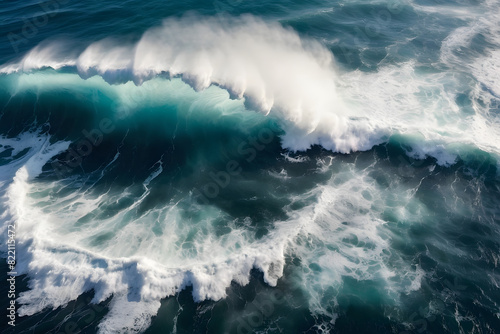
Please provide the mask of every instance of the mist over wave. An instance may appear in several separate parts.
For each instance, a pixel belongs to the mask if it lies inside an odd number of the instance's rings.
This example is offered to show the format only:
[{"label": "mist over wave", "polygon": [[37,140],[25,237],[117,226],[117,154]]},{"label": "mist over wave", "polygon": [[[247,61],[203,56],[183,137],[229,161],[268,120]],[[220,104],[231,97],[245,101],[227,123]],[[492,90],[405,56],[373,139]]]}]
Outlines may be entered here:
[{"label": "mist over wave", "polygon": [[69,66],[76,68],[81,76],[86,78],[93,75],[100,75],[107,81],[115,84],[131,80],[138,84],[157,75],[179,76],[197,90],[205,89],[214,84],[226,88],[234,98],[245,98],[245,103],[249,108],[278,117],[289,130],[283,138],[284,146],[296,150],[304,150],[315,144],[320,144],[329,149],[344,152],[373,147],[373,138],[381,137],[368,122],[355,122],[348,118],[358,113],[348,109],[337,92],[336,83],[337,75],[333,66],[333,55],[322,45],[312,40],[302,39],[292,30],[275,23],[268,23],[251,16],[224,19],[188,16],[180,19],[166,19],[160,27],[150,29],[134,45],[122,45],[111,38],[91,44],[78,55],[66,54],[64,45],[58,42],[38,46],[27,54],[20,63],[4,68],[4,72],[19,71],[27,72],[47,67],[58,69]]}]

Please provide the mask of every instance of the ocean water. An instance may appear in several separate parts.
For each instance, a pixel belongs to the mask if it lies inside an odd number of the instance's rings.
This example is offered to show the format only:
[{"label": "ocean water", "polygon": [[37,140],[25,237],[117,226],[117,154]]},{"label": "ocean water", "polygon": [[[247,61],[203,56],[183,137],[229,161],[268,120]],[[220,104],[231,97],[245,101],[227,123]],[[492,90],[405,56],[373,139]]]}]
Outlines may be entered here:
[{"label": "ocean water", "polygon": [[[2,1],[0,10],[0,241],[2,281],[0,298],[3,311],[0,328],[4,333],[500,333],[500,3],[496,1],[450,0],[328,1],[324,0],[104,1]],[[7,308],[15,301],[15,323]]]}]

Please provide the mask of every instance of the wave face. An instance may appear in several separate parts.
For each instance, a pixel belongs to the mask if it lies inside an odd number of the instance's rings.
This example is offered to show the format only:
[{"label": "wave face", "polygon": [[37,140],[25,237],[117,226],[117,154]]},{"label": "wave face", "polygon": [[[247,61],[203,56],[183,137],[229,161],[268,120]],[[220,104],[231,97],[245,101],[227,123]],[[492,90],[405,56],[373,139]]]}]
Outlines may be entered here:
[{"label": "wave face", "polygon": [[[350,2],[302,4],[283,1],[268,5],[217,2],[213,8],[200,3],[196,9],[205,15],[185,13],[188,5],[174,2],[149,8],[132,2],[117,17],[109,14],[122,5],[108,1],[101,6],[67,4],[60,0],[44,12],[50,25],[37,25],[40,37],[20,39],[25,23],[19,18],[20,32],[9,36],[10,46],[20,50],[19,56],[6,58],[0,68],[0,243],[6,257],[9,225],[16,225],[16,273],[27,282],[16,297],[19,333],[36,329],[55,331],[72,326],[88,333],[195,332],[226,333],[274,332],[371,332],[375,325],[380,332],[493,332],[500,329],[498,314],[498,285],[500,182],[500,92],[496,84],[500,75],[498,27],[500,8],[494,1],[480,4],[366,3]],[[0,14],[15,17],[25,10],[36,10],[19,4]],[[73,21],[85,7],[95,26]],[[131,20],[132,12],[151,14]]]},{"label": "wave face", "polygon": [[275,23],[267,23],[250,16],[239,19],[224,18],[220,19],[190,16],[180,19],[166,19],[161,27],[150,29],[134,44],[124,45],[109,38],[90,44],[78,55],[67,54],[68,47],[61,42],[54,42],[39,46],[28,53],[20,63],[5,67],[4,72],[30,72],[49,67],[55,69],[70,67],[83,78],[98,75],[111,84],[133,81],[137,84],[158,76],[180,77],[198,91],[217,85],[226,89],[233,98],[244,98],[247,107],[266,114],[273,113],[288,131],[282,136],[284,147],[294,150],[304,150],[315,144],[322,144],[325,148],[346,153],[351,151],[370,148],[381,135],[369,121],[352,121],[357,112],[348,110],[337,91],[336,84],[337,76],[333,68],[333,56],[324,46],[312,40],[303,40],[293,31]]},{"label": "wave face", "polygon": [[[453,70],[430,73],[419,68],[413,60],[401,64],[384,66],[375,73],[345,72],[335,69],[332,52],[316,41],[299,37],[297,33],[276,23],[268,23],[250,16],[239,18],[207,18],[190,15],[180,19],[166,19],[161,26],[147,30],[137,42],[126,44],[110,37],[81,48],[81,53],[60,40],[43,43],[27,53],[20,62],[7,65],[0,70],[4,73],[32,73],[48,68],[73,72],[84,78],[99,76],[110,84],[121,84],[132,81],[137,85],[156,77],[180,78],[198,92],[214,85],[227,89],[232,99],[243,99],[247,108],[276,118],[285,132],[281,137],[282,147],[294,151],[303,151],[314,145],[319,145],[330,151],[345,153],[369,149],[388,140],[391,135],[405,135],[415,148],[415,157],[435,156],[441,164],[452,164],[462,151],[452,146],[471,145],[496,154],[500,152],[497,115],[492,116],[489,110],[495,108],[497,96],[491,80],[484,72],[492,72],[488,66],[494,66],[495,58],[480,60],[471,68],[476,77]],[[441,57],[445,66],[453,66],[457,61],[453,55],[454,36],[461,31],[451,33],[443,42]],[[472,97],[475,87],[485,85],[491,94]],[[456,96],[472,96],[466,102]],[[420,138],[431,144],[419,146]],[[495,33],[486,25],[482,30]],[[134,105],[140,101],[125,101]]]}]

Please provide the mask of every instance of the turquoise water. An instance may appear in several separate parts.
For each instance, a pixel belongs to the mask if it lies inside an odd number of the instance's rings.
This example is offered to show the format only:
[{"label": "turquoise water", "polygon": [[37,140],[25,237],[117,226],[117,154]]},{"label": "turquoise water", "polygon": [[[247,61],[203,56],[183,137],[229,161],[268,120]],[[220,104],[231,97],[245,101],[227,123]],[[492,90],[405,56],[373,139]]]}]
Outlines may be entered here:
[{"label": "turquoise water", "polygon": [[[16,327],[9,325],[6,316],[0,327],[4,333],[497,333],[500,329],[499,294],[500,208],[500,7],[496,1],[262,1],[75,2],[57,1],[4,2],[1,7],[0,76],[0,240],[3,257],[8,260],[9,232],[15,224]],[[9,284],[0,286],[3,307],[10,306]],[[13,270],[2,260],[2,272]]]}]

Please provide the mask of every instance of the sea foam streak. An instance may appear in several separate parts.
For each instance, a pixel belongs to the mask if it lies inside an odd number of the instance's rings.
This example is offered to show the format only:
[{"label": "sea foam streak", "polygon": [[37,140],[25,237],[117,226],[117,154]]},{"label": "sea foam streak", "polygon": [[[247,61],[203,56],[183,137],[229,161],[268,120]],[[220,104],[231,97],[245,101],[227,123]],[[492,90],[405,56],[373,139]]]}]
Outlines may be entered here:
[{"label": "sea foam streak", "polygon": [[[30,290],[22,294],[17,301],[24,305],[19,310],[20,316],[31,315],[46,308],[64,305],[86,291],[95,290],[94,302],[99,302],[113,295],[110,312],[100,326],[101,332],[144,331],[148,326],[151,318],[158,310],[161,299],[179,292],[187,286],[193,286],[193,298],[198,301],[223,298],[232,280],[247,285],[250,271],[254,267],[262,270],[266,281],[273,286],[282,274],[285,235],[274,235],[255,243],[242,230],[236,229],[222,240],[218,240],[213,233],[192,240],[199,252],[195,257],[186,256],[186,252],[175,245],[186,243],[183,238],[204,223],[204,229],[211,229],[210,220],[218,216],[221,212],[206,213],[207,218],[195,226],[182,226],[183,221],[178,215],[176,206],[169,206],[159,211],[153,211],[136,221],[130,221],[117,232],[116,240],[100,248],[85,244],[90,239],[95,239],[96,235],[127,219],[126,214],[134,211],[135,204],[114,218],[94,221],[95,226],[86,226],[82,229],[77,219],[92,211],[98,210],[97,205],[116,200],[112,196],[89,199],[78,191],[49,205],[53,212],[47,213],[37,207],[32,195],[49,189],[58,192],[58,184],[33,183],[33,179],[41,172],[41,168],[51,157],[68,148],[69,142],[60,142],[50,145],[46,139],[40,147],[32,147],[33,153],[24,159],[7,190],[5,198],[10,219],[16,221],[18,236],[18,259],[17,270],[19,274],[28,273],[30,277]],[[158,236],[149,229],[139,229],[148,221],[158,219],[157,214],[161,215],[168,225],[177,232]],[[129,249],[126,257],[120,247]],[[154,225],[150,221],[146,226]]]},{"label": "sea foam streak", "polygon": [[[316,269],[299,274],[306,283],[301,288],[308,292],[311,311],[317,315],[336,316],[321,301],[333,286],[337,288],[342,284],[342,277],[352,277],[358,280],[378,280],[389,287],[396,299],[398,292],[417,289],[420,283],[420,272],[400,263],[397,273],[386,266],[390,252],[388,242],[377,231],[385,223],[378,217],[384,209],[384,203],[397,189],[392,187],[380,192],[369,175],[374,172],[371,165],[364,171],[350,166],[332,173],[333,158],[317,161],[317,173],[330,175],[326,184],[294,199],[290,205],[290,219],[273,223],[274,227],[264,238],[257,240],[246,227],[231,223],[232,217],[215,207],[199,206],[188,197],[178,203],[171,203],[134,218],[133,214],[149,193],[149,183],[158,175],[155,169],[144,183],[144,193],[134,204],[123,209],[115,216],[82,222],[82,218],[91,213],[98,215],[101,209],[128,196],[128,188],[117,194],[109,193],[96,197],[79,188],[62,198],[49,199],[51,191],[57,193],[69,185],[39,182],[35,179],[44,164],[54,155],[66,149],[69,143],[61,142],[50,145],[47,140],[23,161],[7,191],[6,199],[9,212],[18,225],[19,273],[28,273],[30,278],[30,290],[21,294],[18,300],[23,305],[18,312],[23,316],[35,314],[46,308],[62,306],[87,291],[95,290],[94,302],[100,302],[112,296],[109,312],[99,326],[102,333],[128,332],[140,332],[146,329],[160,306],[160,299],[176,294],[187,286],[193,286],[193,296],[196,301],[224,298],[231,280],[243,285],[248,283],[250,270],[255,267],[263,272],[265,281],[273,287],[282,275],[286,253],[302,258],[312,268],[321,268],[319,275]],[[217,236],[216,227],[217,218],[226,221],[231,231],[222,236]],[[201,219],[188,221],[184,218],[188,212],[201,212]],[[103,243],[93,242],[109,232],[114,237]],[[296,202],[311,203],[298,210],[292,209]],[[155,222],[160,222],[165,233],[157,233]],[[325,245],[330,251],[326,252],[312,245]],[[416,201],[410,196],[402,196],[401,201]],[[353,216],[353,204],[359,209]],[[400,261],[395,254],[391,261]]]}]

